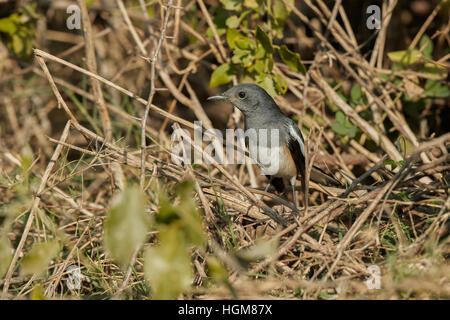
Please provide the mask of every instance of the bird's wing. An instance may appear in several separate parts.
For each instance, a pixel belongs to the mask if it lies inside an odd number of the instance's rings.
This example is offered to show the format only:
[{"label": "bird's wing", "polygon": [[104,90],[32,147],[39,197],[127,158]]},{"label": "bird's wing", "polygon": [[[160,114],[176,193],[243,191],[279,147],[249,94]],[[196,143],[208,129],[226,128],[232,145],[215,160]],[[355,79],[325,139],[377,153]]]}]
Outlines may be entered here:
[{"label": "bird's wing", "polygon": [[300,174],[302,183],[301,184],[304,197],[305,205],[306,205],[308,190],[308,183],[306,180],[306,176],[305,171],[306,173],[305,152],[304,141],[300,130],[296,124],[292,120],[288,125],[289,132],[288,145],[289,150],[292,157],[296,166],[297,174]]},{"label": "bird's wing", "polygon": [[[304,152],[304,143],[302,135],[300,129],[295,125],[291,123],[289,126],[290,137],[296,139],[289,139],[293,142],[289,145],[289,149],[296,165],[298,173],[302,174],[302,180],[304,175],[306,168]],[[342,185],[339,181],[332,177],[316,166],[312,166],[310,174],[310,179],[315,182],[326,186],[330,186],[341,187]],[[300,150],[301,154],[298,155]],[[298,143],[299,147],[296,146]]]}]

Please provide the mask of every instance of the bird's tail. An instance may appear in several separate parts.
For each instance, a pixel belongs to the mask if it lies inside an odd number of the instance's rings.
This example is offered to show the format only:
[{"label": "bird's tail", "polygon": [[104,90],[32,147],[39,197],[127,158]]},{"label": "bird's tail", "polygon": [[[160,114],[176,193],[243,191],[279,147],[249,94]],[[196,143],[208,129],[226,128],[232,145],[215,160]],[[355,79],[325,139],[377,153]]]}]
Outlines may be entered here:
[{"label": "bird's tail", "polygon": [[339,181],[323,171],[319,168],[315,166],[313,166],[311,171],[310,174],[310,180],[311,180],[317,183],[327,186],[342,187],[343,185]]}]

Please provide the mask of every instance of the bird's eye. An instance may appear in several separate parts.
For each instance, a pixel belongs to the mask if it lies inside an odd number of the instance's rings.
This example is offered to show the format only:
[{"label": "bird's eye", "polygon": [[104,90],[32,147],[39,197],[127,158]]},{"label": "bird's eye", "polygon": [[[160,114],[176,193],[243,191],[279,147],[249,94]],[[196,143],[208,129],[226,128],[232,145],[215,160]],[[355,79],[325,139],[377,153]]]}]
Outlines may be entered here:
[{"label": "bird's eye", "polygon": [[240,91],[238,94],[239,98],[244,99],[246,97],[246,93],[244,91]]}]

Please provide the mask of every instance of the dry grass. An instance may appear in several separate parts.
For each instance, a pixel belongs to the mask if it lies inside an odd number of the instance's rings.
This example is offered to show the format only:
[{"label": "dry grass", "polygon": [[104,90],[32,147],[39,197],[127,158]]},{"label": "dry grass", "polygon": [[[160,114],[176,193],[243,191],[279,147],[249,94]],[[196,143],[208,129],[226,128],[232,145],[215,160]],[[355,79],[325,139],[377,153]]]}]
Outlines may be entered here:
[{"label": "dry grass", "polygon": [[[291,71],[281,62],[274,66],[288,84],[288,94],[276,98],[283,111],[297,118],[308,140],[311,161],[329,171],[347,185],[346,189],[328,188],[311,183],[308,209],[295,214],[291,203],[285,196],[263,191],[266,182],[255,167],[243,165],[197,165],[184,167],[173,164],[170,157],[172,124],[192,130],[195,118],[201,120],[205,128],[240,126],[241,116],[226,106],[207,105],[204,98],[213,92],[207,88],[210,72],[231,57],[226,44],[218,34],[204,1],[169,1],[166,5],[154,4],[155,16],[150,20],[143,0],[132,6],[119,0],[109,9],[96,3],[88,11],[98,19],[91,25],[82,1],[84,33],[37,29],[41,43],[34,51],[34,61],[22,65],[11,57],[4,60],[0,85],[0,183],[1,229],[8,237],[14,250],[13,259],[0,283],[5,299],[40,298],[114,297],[144,299],[151,297],[151,286],[143,277],[144,249],[157,245],[157,231],[151,231],[144,246],[134,254],[130,266],[122,270],[108,255],[103,246],[103,223],[113,196],[128,185],[139,184],[148,199],[147,213],[152,216],[159,211],[157,190],[166,189],[175,202],[174,186],[188,178],[195,182],[195,199],[202,214],[207,247],[191,251],[195,277],[190,291],[179,297],[190,299],[242,298],[367,299],[450,299],[449,232],[449,157],[450,135],[445,123],[441,124],[439,137],[430,128],[426,111],[438,118],[440,109],[448,108],[448,99],[428,100],[418,131],[406,120],[400,96],[407,91],[406,80],[400,84],[385,80],[380,74],[392,75],[418,83],[428,76],[414,71],[390,71],[385,53],[389,22],[397,1],[385,1],[385,22],[375,36],[373,48],[365,56],[346,15],[349,9],[339,3],[329,8],[323,1],[305,1],[307,14],[285,1],[292,10],[289,34],[300,43],[322,42],[305,76]],[[22,257],[35,244],[54,240],[61,242],[61,250],[43,275],[24,276],[21,272]],[[429,36],[442,46],[449,46],[449,25],[436,18],[435,9],[411,41],[411,49],[433,23],[435,33]],[[343,113],[362,133],[355,139],[340,136],[329,127],[335,121],[329,105]],[[277,248],[257,259],[243,261],[240,250],[254,246],[257,239],[277,239]],[[352,107],[336,90],[358,83],[369,101],[365,104]],[[226,282],[212,281],[207,265],[209,256],[215,256],[229,270]],[[72,291],[66,287],[67,267],[79,265],[84,276],[81,289]],[[58,15],[66,9],[68,1],[54,2],[43,17],[56,26],[66,23]],[[370,264],[381,269],[381,290],[371,290],[365,284]],[[187,18],[205,18],[194,31]],[[434,59],[449,69],[449,54]],[[310,25],[311,36],[307,36],[296,24]],[[397,169],[384,165],[387,157],[398,163]],[[370,121],[361,116],[366,110],[374,115]],[[209,25],[214,38],[203,36]],[[8,52],[0,42],[0,55]],[[276,216],[280,216],[287,222],[282,225]]]}]

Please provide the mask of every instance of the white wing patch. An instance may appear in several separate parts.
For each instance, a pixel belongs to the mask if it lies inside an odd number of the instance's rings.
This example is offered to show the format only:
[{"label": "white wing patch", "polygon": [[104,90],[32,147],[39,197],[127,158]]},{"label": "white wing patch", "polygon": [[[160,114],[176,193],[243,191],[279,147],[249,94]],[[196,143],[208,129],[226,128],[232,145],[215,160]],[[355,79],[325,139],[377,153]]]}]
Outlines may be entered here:
[{"label": "white wing patch", "polygon": [[294,137],[297,141],[299,143],[302,154],[305,155],[304,147],[304,143],[302,138],[297,132],[291,123],[290,125],[289,123],[289,131],[290,135]]}]

